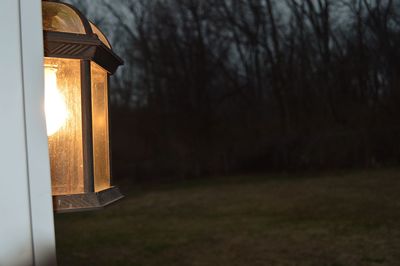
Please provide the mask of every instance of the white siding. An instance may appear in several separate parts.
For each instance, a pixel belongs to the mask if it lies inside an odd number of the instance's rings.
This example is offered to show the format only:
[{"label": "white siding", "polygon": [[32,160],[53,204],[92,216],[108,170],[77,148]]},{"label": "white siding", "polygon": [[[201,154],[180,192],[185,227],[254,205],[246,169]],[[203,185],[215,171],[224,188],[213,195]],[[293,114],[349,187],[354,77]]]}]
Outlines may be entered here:
[{"label": "white siding", "polygon": [[0,7],[0,174],[0,266],[55,265],[54,230],[51,200],[51,191],[47,142],[43,110],[43,53],[40,0],[0,0]]}]

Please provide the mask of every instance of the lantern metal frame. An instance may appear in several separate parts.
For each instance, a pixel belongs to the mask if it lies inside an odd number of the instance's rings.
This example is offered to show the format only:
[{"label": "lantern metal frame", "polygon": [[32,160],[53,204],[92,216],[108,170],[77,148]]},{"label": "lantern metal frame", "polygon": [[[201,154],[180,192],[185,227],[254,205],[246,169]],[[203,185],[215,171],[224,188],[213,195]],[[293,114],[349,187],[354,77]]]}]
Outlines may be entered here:
[{"label": "lantern metal frame", "polygon": [[[80,59],[81,68],[81,97],[82,119],[83,166],[84,186],[84,193],[80,194],[53,195],[53,207],[56,212],[65,212],[89,210],[101,208],[118,200],[124,197],[117,186],[112,186],[112,164],[111,149],[109,149],[110,167],[110,188],[97,192],[95,191],[94,178],[93,136],[92,123],[91,67],[91,62],[94,62],[108,72],[107,81],[109,84],[109,76],[115,73],[117,69],[124,62],[110,48],[106,46],[92,30],[89,20],[77,9],[73,6],[69,4],[57,1],[45,0],[41,2],[55,2],[66,6],[72,9],[80,18],[85,30],[86,34],[69,33],[43,30],[44,40],[44,53],[45,57],[53,58]],[[107,92],[109,97],[109,87],[107,83]],[[110,134],[109,136],[109,145],[111,148]],[[110,110],[110,106],[108,101],[108,110]]]}]

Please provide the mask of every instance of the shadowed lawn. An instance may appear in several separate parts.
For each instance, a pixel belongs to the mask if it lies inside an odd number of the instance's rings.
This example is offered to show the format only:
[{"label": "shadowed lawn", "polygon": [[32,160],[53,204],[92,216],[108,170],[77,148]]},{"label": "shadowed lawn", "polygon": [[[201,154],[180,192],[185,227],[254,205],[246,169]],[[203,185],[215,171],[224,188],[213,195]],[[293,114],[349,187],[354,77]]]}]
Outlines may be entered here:
[{"label": "shadowed lawn", "polygon": [[125,184],[126,199],[101,211],[82,213],[56,215],[57,252],[60,265],[141,265],[145,266],[186,265],[212,266],[295,265],[337,266],[342,265],[400,265],[400,170],[382,170],[378,171],[357,171],[340,174],[295,177],[289,176],[258,176],[223,178],[204,181],[190,181],[182,183],[138,188]]}]

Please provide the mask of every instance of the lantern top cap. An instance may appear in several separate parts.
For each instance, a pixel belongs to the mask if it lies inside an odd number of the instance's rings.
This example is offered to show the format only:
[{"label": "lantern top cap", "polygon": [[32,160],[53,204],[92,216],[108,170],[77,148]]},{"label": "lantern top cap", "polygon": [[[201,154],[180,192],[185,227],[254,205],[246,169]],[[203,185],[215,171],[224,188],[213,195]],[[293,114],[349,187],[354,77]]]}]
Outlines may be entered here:
[{"label": "lantern top cap", "polygon": [[78,10],[71,5],[57,1],[43,0],[42,3],[43,29],[50,32],[60,32],[77,34],[84,35],[96,35],[101,42],[106,46],[111,49],[111,45],[103,33]]}]

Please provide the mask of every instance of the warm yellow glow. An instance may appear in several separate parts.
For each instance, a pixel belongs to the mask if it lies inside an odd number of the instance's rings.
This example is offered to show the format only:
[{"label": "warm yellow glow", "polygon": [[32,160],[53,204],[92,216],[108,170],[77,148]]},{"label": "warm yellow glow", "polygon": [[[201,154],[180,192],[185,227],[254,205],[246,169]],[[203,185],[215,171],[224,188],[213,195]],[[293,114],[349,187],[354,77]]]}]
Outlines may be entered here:
[{"label": "warm yellow glow", "polygon": [[47,129],[47,135],[52,136],[62,128],[66,121],[68,117],[68,111],[67,106],[65,100],[63,96],[59,90],[57,84],[57,67],[49,65],[45,65],[45,110]]},{"label": "warm yellow glow", "polygon": [[81,92],[81,61],[77,59],[51,58],[45,57],[44,65],[45,75],[45,107],[48,130],[48,138],[52,183],[52,191],[53,195],[79,194],[84,192],[84,172],[83,149],[82,110],[81,105],[82,101]]},{"label": "warm yellow glow", "polygon": [[108,82],[108,75],[106,71],[96,64],[92,62],[91,64],[92,108],[93,151],[95,186],[95,191],[98,192],[110,188],[110,169],[109,146],[108,119],[108,90],[107,86]]}]

